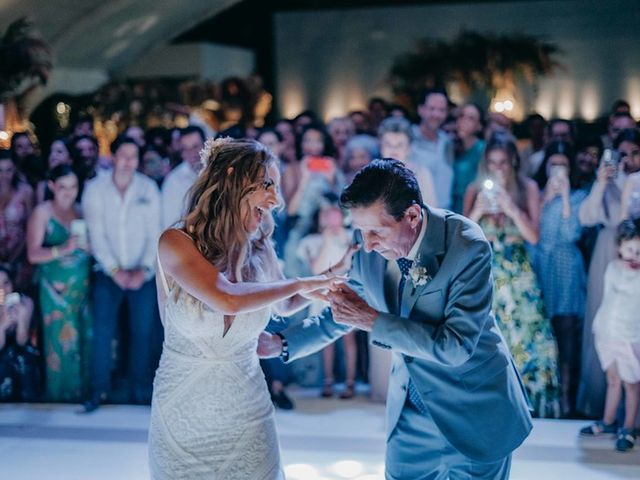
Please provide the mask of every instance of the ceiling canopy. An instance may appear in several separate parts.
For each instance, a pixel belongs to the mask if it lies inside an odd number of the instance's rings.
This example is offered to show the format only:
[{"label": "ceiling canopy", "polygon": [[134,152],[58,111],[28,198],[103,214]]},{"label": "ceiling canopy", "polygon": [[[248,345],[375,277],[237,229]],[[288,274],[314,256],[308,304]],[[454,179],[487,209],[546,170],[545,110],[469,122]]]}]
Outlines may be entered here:
[{"label": "ceiling canopy", "polygon": [[99,69],[114,74],[124,70],[149,50],[166,45],[174,38],[206,19],[235,4],[239,0],[190,0],[186,2],[171,0],[24,0],[0,0],[0,30],[3,34],[10,23],[24,16],[30,17],[53,50],[55,67],[92,69]]}]

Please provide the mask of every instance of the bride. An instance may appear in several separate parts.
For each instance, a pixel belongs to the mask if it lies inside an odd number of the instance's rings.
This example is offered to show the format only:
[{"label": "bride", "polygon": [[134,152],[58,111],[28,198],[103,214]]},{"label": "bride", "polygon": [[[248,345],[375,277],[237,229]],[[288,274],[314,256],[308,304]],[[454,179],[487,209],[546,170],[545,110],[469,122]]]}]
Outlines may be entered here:
[{"label": "bride", "polygon": [[182,227],[169,229],[161,235],[158,251],[158,296],[165,334],[162,357],[155,377],[149,436],[149,460],[152,479],[241,479],[266,480],[283,479],[272,406],[256,351],[259,336],[273,312],[286,315],[307,305],[307,297],[342,280],[331,275],[284,280],[271,244],[272,222],[271,212],[279,203],[280,177],[276,158],[256,141],[223,139],[208,142],[200,155],[205,167],[190,192],[190,206]]}]

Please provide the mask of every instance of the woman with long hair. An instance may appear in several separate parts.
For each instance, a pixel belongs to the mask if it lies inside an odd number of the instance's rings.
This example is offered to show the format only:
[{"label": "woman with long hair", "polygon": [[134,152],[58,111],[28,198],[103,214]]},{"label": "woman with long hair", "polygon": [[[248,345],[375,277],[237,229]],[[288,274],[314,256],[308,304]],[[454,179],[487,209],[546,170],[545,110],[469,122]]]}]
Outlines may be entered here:
[{"label": "woman with long hair", "polygon": [[32,269],[26,258],[26,228],[28,219],[34,206],[34,196],[32,187],[25,181],[18,168],[8,151],[0,150],[0,265],[14,272],[14,284],[17,290],[22,291],[26,290],[30,287],[31,281]]},{"label": "woman with long hair", "polygon": [[525,243],[536,244],[539,238],[540,199],[537,185],[531,180],[518,176],[519,158],[515,144],[509,139],[498,135],[489,141],[479,168],[478,180],[470,185],[465,196],[465,214],[481,226],[493,249],[493,270],[494,288],[493,309],[497,320],[521,375],[534,409],[534,415],[540,417],[560,417],[559,386],[557,371],[557,349],[550,325],[545,316],[540,290]]},{"label": "woman with long hair", "polygon": [[204,167],[190,193],[190,206],[183,223],[165,231],[159,241],[157,278],[160,308],[165,334],[162,357],[155,377],[149,438],[150,468],[153,479],[208,478],[271,480],[284,478],[273,416],[273,408],[260,366],[257,351],[259,337],[274,311],[285,315],[307,306],[309,300],[301,295],[326,289],[341,280],[331,274],[284,280],[271,243],[272,211],[280,205],[279,187],[280,181],[277,160],[264,146],[252,140],[219,139],[207,142],[201,154]]},{"label": "woman with long hair", "polygon": [[27,249],[29,262],[37,266],[40,305],[43,321],[43,349],[45,358],[46,396],[47,401],[81,401],[89,391],[90,357],[89,350],[92,325],[88,308],[89,296],[90,260],[84,222],[81,218],[80,206],[76,203],[79,187],[78,177],[69,164],[59,164],[49,172],[48,188],[52,192],[53,198],[38,205],[29,219],[27,230]]}]

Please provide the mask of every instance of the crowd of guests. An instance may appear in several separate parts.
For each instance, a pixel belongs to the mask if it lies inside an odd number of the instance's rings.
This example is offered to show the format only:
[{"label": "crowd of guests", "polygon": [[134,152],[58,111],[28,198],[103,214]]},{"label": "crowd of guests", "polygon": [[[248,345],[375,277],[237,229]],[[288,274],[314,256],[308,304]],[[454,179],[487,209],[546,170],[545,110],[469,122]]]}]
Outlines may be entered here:
[{"label": "crowd of guests", "polygon": [[[494,313],[523,379],[536,417],[601,418],[581,432],[587,436],[614,431],[622,425],[619,449],[631,448],[640,394],[640,321],[635,293],[640,291],[640,133],[625,101],[615,102],[603,136],[589,137],[568,119],[545,119],[536,113],[526,118],[527,139],[516,140],[510,119],[471,103],[454,106],[443,90],[429,90],[418,107],[416,123],[405,110],[375,97],[366,109],[323,123],[311,110],[259,130],[238,125],[221,132],[218,136],[252,137],[268,146],[281,161],[283,207],[276,217],[275,247],[288,276],[322,273],[347,250],[353,236],[337,198],[359,169],[377,157],[398,159],[414,171],[428,207],[450,209],[480,224],[493,249]],[[0,400],[83,401],[87,412],[109,399],[114,366],[125,365],[129,402],[148,404],[162,340],[162,328],[156,301],[156,244],[162,230],[179,222],[186,207],[187,193],[200,172],[205,133],[196,125],[170,130],[129,125],[111,145],[111,155],[100,155],[89,116],[75,122],[71,134],[43,147],[30,132],[13,133],[10,150],[0,151]],[[354,332],[323,352],[322,397],[334,396],[337,375],[345,378],[338,395],[345,400],[356,396],[356,378],[370,382],[372,398],[385,398],[388,353],[372,349]],[[285,409],[294,407],[284,388],[291,375],[278,360],[268,360],[263,365],[275,404]],[[327,306],[317,301],[303,317],[312,317]],[[286,319],[270,323],[272,331],[299,319]]]}]

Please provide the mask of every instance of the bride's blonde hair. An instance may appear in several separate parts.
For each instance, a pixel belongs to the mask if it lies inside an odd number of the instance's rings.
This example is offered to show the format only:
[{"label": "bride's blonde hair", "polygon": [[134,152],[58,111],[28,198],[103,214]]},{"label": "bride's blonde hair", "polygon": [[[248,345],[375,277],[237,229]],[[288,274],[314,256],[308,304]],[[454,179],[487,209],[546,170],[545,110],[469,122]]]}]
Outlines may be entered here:
[{"label": "bride's blonde hair", "polygon": [[[273,232],[273,222],[270,215],[266,215],[258,234],[252,238],[246,230],[241,212],[241,207],[247,195],[264,186],[266,171],[269,165],[277,162],[276,157],[265,147],[257,141],[247,140],[224,139],[208,140],[200,154],[203,168],[189,192],[189,208],[184,221],[186,230],[193,238],[199,251],[222,272],[229,274],[231,278],[237,280],[255,280],[272,263],[273,249],[270,242],[270,238]],[[240,258],[240,264],[236,264]]]}]

